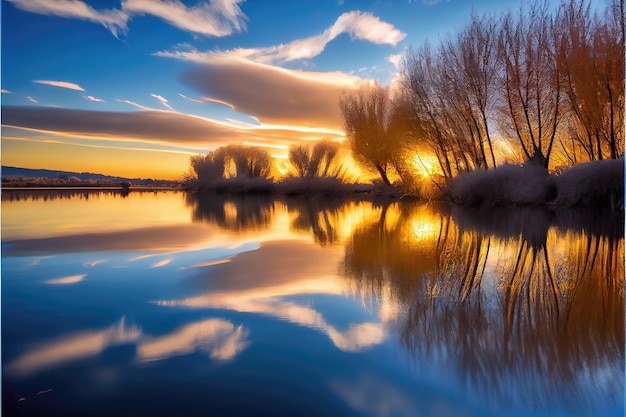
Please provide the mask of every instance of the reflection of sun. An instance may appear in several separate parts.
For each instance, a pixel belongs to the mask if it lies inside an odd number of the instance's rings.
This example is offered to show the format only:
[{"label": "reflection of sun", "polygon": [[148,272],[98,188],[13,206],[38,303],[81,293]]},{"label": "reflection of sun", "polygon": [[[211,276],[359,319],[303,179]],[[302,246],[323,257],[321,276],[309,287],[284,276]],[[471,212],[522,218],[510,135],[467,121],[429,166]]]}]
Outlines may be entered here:
[{"label": "reflection of sun", "polygon": [[432,222],[431,219],[420,217],[416,217],[411,220],[411,237],[413,241],[423,241],[428,240],[436,236],[439,230],[439,224]]}]

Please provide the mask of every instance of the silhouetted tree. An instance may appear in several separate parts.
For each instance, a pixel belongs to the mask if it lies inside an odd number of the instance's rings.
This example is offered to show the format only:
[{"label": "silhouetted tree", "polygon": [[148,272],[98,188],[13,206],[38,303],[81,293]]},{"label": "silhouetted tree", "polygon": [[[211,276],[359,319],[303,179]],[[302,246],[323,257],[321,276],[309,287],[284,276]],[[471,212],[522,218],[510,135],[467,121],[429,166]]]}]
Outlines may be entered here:
[{"label": "silhouetted tree", "polygon": [[376,171],[384,182],[390,186],[389,172],[393,170],[393,158],[401,148],[403,135],[408,134],[398,123],[404,123],[403,118],[394,117],[399,108],[392,99],[389,87],[383,87],[376,83],[362,84],[357,90],[344,92],[340,100],[340,106],[344,120],[345,128],[355,160],[366,168]]},{"label": "silhouetted tree", "polygon": [[324,141],[317,143],[312,146],[298,145],[291,146],[289,150],[289,160],[297,176],[305,178],[310,178],[315,176],[340,178],[345,172],[339,143]]},{"label": "silhouetted tree", "polygon": [[569,115],[568,124],[571,143],[565,144],[564,150],[569,161],[575,163],[608,158],[616,159],[621,155],[624,143],[624,62],[623,1],[613,0],[602,16],[590,14],[590,3],[586,0],[573,0],[560,6],[556,21],[556,29],[561,36],[557,58],[563,69],[563,83]]},{"label": "silhouetted tree", "polygon": [[504,105],[500,122],[501,129],[516,139],[527,161],[539,166],[548,167],[559,124],[563,111],[562,107],[563,95],[561,81],[562,67],[556,57],[556,42],[559,36],[558,31],[554,30],[553,20],[548,11],[547,2],[539,6],[535,4],[530,7],[527,12],[521,10],[517,17],[510,13],[504,17],[500,31],[499,48],[499,57],[502,68],[502,78],[501,82]]}]

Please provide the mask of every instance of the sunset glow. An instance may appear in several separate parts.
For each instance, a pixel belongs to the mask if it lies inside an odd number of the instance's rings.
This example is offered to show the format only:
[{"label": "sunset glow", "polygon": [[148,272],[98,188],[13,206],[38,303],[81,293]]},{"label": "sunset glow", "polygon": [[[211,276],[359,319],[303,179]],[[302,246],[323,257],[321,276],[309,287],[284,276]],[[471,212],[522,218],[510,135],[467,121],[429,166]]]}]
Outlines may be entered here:
[{"label": "sunset glow", "polygon": [[[95,1],[3,0],[2,152],[3,165],[97,173],[136,178],[180,179],[188,168],[190,155],[204,154],[222,145],[246,143],[271,149],[274,157],[285,159],[289,145],[327,140],[341,142],[345,140],[344,127],[338,103],[341,94],[363,83],[395,84],[403,52],[409,47],[462,24],[472,8],[490,10],[504,8],[498,0],[483,0],[460,6],[443,1],[406,2],[389,6],[374,2],[358,3],[331,1],[293,7],[291,3],[258,6],[249,2],[113,1],[104,8]],[[424,160],[422,176],[432,171],[430,160]],[[283,163],[278,164],[280,173],[287,172]]]}]

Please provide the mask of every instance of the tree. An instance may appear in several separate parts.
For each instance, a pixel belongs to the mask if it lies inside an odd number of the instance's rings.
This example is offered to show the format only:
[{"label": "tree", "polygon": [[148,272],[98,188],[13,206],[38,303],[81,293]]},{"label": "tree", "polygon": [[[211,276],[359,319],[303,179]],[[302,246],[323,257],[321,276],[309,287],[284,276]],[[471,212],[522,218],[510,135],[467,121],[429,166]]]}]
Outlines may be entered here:
[{"label": "tree", "polygon": [[510,135],[516,138],[527,161],[540,166],[548,167],[560,120],[563,112],[562,107],[563,95],[561,81],[562,68],[556,57],[556,41],[559,33],[553,30],[552,19],[547,10],[547,4],[531,6],[527,14],[521,11],[516,19],[511,13],[504,17],[500,31],[499,48],[499,57],[502,74],[501,80],[503,100],[505,104],[502,108],[501,128]]},{"label": "tree", "polygon": [[346,131],[355,160],[364,167],[376,171],[387,185],[391,184],[389,174],[393,169],[393,156],[401,149],[402,139],[408,132],[399,127],[400,118],[394,116],[399,109],[392,99],[389,87],[382,87],[377,83],[361,84],[358,89],[345,92],[340,99],[340,106],[344,121]]},{"label": "tree", "polygon": [[198,180],[199,185],[206,186],[213,184],[218,180],[224,178],[228,175],[233,176],[249,178],[255,178],[259,177],[268,178],[271,172],[271,157],[268,152],[261,148],[257,147],[249,147],[241,145],[227,145],[210,152],[206,156],[200,155],[191,156],[190,165]]},{"label": "tree", "polygon": [[304,178],[310,178],[315,176],[326,177],[333,177],[337,178],[343,175],[345,170],[342,163],[340,152],[340,144],[333,142],[323,141],[315,143],[313,146],[298,145],[294,145],[289,148],[289,160],[297,176]]},{"label": "tree", "polygon": [[201,155],[195,155],[190,158],[190,165],[198,180],[199,185],[204,186],[210,185],[219,179],[223,178],[225,167],[225,158],[221,148],[217,149],[217,150],[210,152],[205,156]]},{"label": "tree", "polygon": [[563,69],[563,81],[568,113],[568,125],[572,144],[564,149],[569,160],[574,163],[609,158],[617,158],[621,155],[624,144],[624,50],[623,1],[613,0],[603,16],[591,15],[590,4],[587,0],[574,0],[561,5],[557,17],[556,26],[561,35],[557,58]]}]

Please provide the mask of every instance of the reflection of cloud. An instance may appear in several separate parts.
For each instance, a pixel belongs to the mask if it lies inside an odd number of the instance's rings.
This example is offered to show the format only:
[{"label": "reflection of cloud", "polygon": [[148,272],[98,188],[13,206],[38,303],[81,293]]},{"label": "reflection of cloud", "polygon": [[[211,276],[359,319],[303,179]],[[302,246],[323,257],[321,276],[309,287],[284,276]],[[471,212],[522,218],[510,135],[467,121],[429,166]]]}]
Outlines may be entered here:
[{"label": "reflection of cloud", "polygon": [[71,253],[113,251],[155,251],[180,250],[206,240],[206,232],[199,228],[191,226],[159,226],[136,229],[97,233],[86,233],[64,236],[27,239],[10,241],[10,246],[3,250],[3,254],[9,256],[17,256],[60,253]]},{"label": "reflection of cloud", "polygon": [[[216,293],[191,298],[178,301],[161,301],[156,303],[165,306],[184,306],[188,307],[226,309],[239,312],[263,314],[273,316],[303,326],[315,328],[327,334],[337,348],[344,351],[356,351],[382,343],[385,336],[383,323],[363,323],[351,326],[345,331],[339,330],[325,321],[321,314],[313,308],[301,306],[295,303],[281,301],[271,293],[280,293],[302,293],[307,291],[300,287],[297,291],[289,291],[279,287],[250,292]],[[308,291],[314,292],[314,283]]]},{"label": "reflection of cloud", "polygon": [[83,274],[81,275],[77,275],[60,278],[47,280],[45,283],[50,284],[70,284],[77,283],[83,280],[87,275],[88,274]]},{"label": "reflection of cloud", "polygon": [[[296,241],[266,242],[259,249],[238,254],[231,258],[231,262],[219,265],[200,271],[199,279],[211,286],[214,291],[204,295],[173,301],[158,301],[159,305],[225,309],[240,312],[264,314],[280,318],[304,326],[315,328],[326,333],[337,347],[345,351],[355,351],[381,343],[385,336],[384,325],[380,323],[364,323],[351,325],[347,330],[339,330],[325,321],[322,315],[313,308],[282,300],[283,297],[295,294],[341,294],[344,289],[341,282],[337,278],[337,265],[341,256],[341,248],[335,251]],[[249,265],[255,265],[255,274],[250,274]]]},{"label": "reflection of cloud", "polygon": [[357,77],[338,72],[326,73],[290,70],[254,62],[249,59],[226,53],[202,53],[195,51],[163,51],[155,54],[160,56],[198,62],[206,65],[183,74],[182,80],[206,96],[231,104],[235,109],[258,119],[265,123],[299,125],[337,129],[342,129],[343,124],[338,104],[340,95],[347,89],[356,87],[362,80]]},{"label": "reflection of cloud", "polygon": [[85,91],[83,88],[78,85],[74,83],[62,81],[39,80],[33,80],[34,83],[36,83],[53,86],[63,88],[79,91]]},{"label": "reflection of cloud", "polygon": [[25,353],[7,365],[7,371],[15,374],[24,375],[81,358],[97,355],[107,347],[113,345],[136,341],[140,338],[141,331],[136,326],[127,326],[123,317],[119,322],[104,330],[83,332],[64,337],[52,342],[47,343]]},{"label": "reflection of cloud", "polygon": [[139,327],[126,325],[124,317],[120,321],[107,328],[97,331],[88,331],[77,333],[49,342],[41,344],[20,356],[6,366],[6,371],[15,375],[24,376],[83,358],[96,356],[111,346],[129,343],[137,343],[137,360],[142,362],[161,360],[174,356],[188,354],[199,350],[208,352],[213,360],[230,360],[246,348],[248,331],[242,326],[235,327],[231,322],[221,319],[210,319],[186,325],[169,334],[156,338],[143,334]]},{"label": "reflection of cloud", "polygon": [[222,259],[220,260],[212,261],[201,263],[199,263],[192,266],[194,267],[205,267],[218,265],[230,262],[232,260],[228,259]]},{"label": "reflection of cloud", "polygon": [[188,354],[197,351],[208,351],[212,359],[226,360],[234,358],[237,354],[244,350],[247,345],[246,338],[249,332],[242,326],[235,327],[231,322],[220,319],[210,319],[187,325],[165,336],[143,342],[138,347],[137,353],[139,361],[151,361],[160,360],[171,356]]},{"label": "reflection of cloud", "polygon": [[121,10],[112,9],[110,10],[96,10],[91,7],[82,1],[70,0],[8,0],[18,8],[30,12],[45,15],[50,15],[91,21],[101,24],[111,31],[113,35],[117,37],[119,32],[126,33],[127,23],[129,16]]},{"label": "reflection of cloud", "polygon": [[329,381],[329,385],[332,390],[351,407],[359,413],[376,416],[414,416],[423,415],[418,408],[416,400],[387,381],[373,375],[363,375],[353,380],[345,380],[337,379]]},{"label": "reflection of cloud", "polygon": [[171,263],[172,259],[164,259],[152,265],[152,268],[156,268],[165,266]]},{"label": "reflection of cloud", "polygon": [[93,267],[99,264],[106,262],[105,260],[98,260],[94,261],[86,262],[83,264],[85,267]]}]

